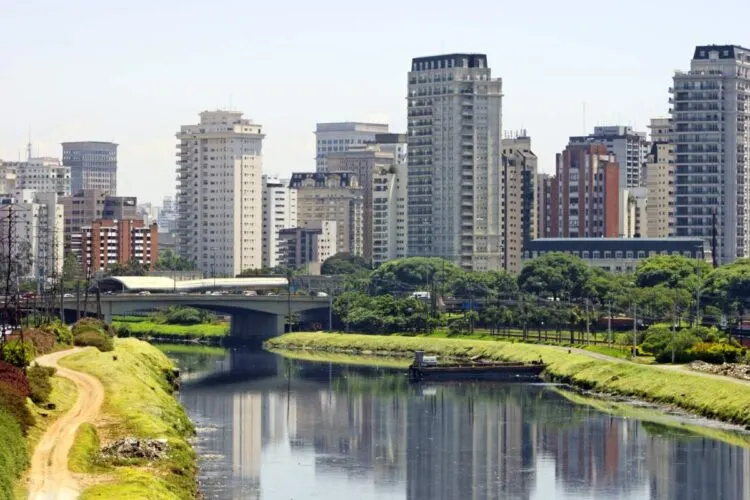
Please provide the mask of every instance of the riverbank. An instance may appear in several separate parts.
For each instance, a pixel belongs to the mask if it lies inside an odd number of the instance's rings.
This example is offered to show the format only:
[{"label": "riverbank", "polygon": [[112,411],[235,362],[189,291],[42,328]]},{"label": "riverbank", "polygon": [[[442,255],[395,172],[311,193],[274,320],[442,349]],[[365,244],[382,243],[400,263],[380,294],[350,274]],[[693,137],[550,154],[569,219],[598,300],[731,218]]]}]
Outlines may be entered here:
[{"label": "riverbank", "polygon": [[[91,347],[66,357],[59,361],[61,366],[96,377],[101,381],[105,393],[101,413],[92,426],[80,426],[68,458],[75,473],[83,474],[88,485],[79,497],[84,500],[106,498],[110,500],[131,499],[172,500],[195,498],[197,494],[196,473],[196,457],[188,441],[195,431],[186,414],[174,395],[174,366],[167,356],[154,346],[136,339],[115,339],[115,351],[105,353]],[[166,440],[167,450],[163,456],[151,461],[140,458],[110,456],[105,459],[99,452],[99,443],[107,444],[125,438],[136,438],[142,440]]]},{"label": "riverbank", "polygon": [[230,327],[228,323],[223,322],[188,325],[180,325],[154,322],[145,317],[124,317],[118,320],[116,317],[112,323],[120,337],[129,337],[167,342],[184,342],[201,343],[211,345],[220,345],[224,337],[228,336]]},{"label": "riverbank", "polygon": [[467,359],[478,355],[488,360],[526,362],[543,359],[547,366],[546,375],[552,379],[567,383],[583,389],[637,398],[660,404],[672,405],[711,418],[750,427],[750,386],[737,381],[717,379],[661,367],[599,358],[575,351],[549,346],[498,341],[464,340],[434,338],[317,333],[292,333],[271,339],[265,344],[272,349],[296,349],[354,353],[367,355],[412,356],[415,350],[422,350],[429,354],[451,359]]}]

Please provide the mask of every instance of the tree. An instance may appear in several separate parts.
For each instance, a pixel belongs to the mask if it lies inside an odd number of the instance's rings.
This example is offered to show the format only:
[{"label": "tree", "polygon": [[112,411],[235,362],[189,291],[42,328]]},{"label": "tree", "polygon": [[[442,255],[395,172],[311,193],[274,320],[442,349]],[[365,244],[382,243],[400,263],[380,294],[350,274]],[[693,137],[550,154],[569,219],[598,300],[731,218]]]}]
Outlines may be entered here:
[{"label": "tree", "polygon": [[672,288],[679,287],[683,287],[687,280],[696,276],[707,275],[711,269],[710,265],[704,261],[693,259],[678,255],[663,255],[651,257],[643,261],[637,266],[635,274],[635,282],[640,287],[654,287],[662,284]]},{"label": "tree", "polygon": [[715,269],[707,275],[704,288],[707,294],[709,302],[718,307],[726,314],[734,303],[740,307],[740,312],[747,308],[748,300],[750,300],[750,259],[739,259],[731,263]]},{"label": "tree", "polygon": [[427,290],[431,287],[439,284],[441,291],[447,283],[451,283],[456,275],[465,272],[455,264],[442,258],[432,257],[408,257],[410,258],[397,259],[384,263],[371,273],[372,287],[372,292],[377,294],[390,293],[400,293],[418,290]]},{"label": "tree", "polygon": [[577,299],[585,297],[585,286],[592,273],[591,268],[580,258],[567,253],[557,252],[551,252],[534,259],[525,265],[518,278],[519,290],[545,298],[552,298],[556,300],[566,298]]},{"label": "tree", "polygon": [[168,248],[160,252],[157,260],[155,264],[155,269],[159,271],[187,271],[195,269],[195,263],[179,255],[172,249]]},{"label": "tree", "polygon": [[116,263],[110,265],[107,269],[106,274],[109,276],[145,276],[147,269],[144,265],[135,259],[131,259],[128,263],[124,264]]},{"label": "tree", "polygon": [[340,252],[326,259],[321,266],[321,274],[326,275],[344,275],[357,274],[361,272],[369,272],[370,268],[367,262],[361,257],[344,252]]}]

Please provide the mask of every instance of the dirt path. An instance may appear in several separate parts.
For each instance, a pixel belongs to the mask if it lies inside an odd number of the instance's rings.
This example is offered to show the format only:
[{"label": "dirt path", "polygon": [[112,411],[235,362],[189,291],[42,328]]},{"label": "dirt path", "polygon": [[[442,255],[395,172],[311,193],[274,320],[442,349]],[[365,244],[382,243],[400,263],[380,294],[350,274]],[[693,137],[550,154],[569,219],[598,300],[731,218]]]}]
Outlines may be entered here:
[{"label": "dirt path", "polygon": [[40,365],[56,367],[58,375],[69,379],[75,383],[78,389],[78,399],[70,410],[49,427],[34,451],[29,478],[29,500],[72,500],[78,498],[80,493],[78,484],[68,469],[68,454],[73,442],[78,427],[81,423],[92,422],[96,419],[104,399],[104,389],[101,383],[96,377],[61,367],[57,364],[60,359],[80,350],[78,347],[40,357],[36,360]]}]

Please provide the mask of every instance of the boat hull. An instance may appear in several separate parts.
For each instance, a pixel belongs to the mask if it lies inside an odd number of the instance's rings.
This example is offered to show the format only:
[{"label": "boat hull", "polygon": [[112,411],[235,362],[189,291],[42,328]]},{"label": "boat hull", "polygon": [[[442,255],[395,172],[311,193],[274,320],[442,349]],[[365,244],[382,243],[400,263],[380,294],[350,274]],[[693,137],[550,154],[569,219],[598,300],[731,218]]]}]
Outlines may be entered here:
[{"label": "boat hull", "polygon": [[467,365],[419,366],[413,365],[409,367],[409,379],[414,382],[429,381],[481,380],[514,381],[526,382],[540,380],[541,374],[547,365],[541,364],[488,364],[486,365]]}]

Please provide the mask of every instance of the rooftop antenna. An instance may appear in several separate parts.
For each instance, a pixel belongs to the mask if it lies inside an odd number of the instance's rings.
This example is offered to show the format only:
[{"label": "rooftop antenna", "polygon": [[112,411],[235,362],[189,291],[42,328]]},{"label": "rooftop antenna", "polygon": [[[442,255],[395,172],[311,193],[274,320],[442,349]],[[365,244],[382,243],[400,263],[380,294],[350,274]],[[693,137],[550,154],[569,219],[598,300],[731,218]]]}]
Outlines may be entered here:
[{"label": "rooftop antenna", "polygon": [[32,156],[32,152],[31,133],[31,128],[29,125],[28,138],[27,149],[26,154],[27,152],[27,161],[31,161],[30,160]]},{"label": "rooftop antenna", "polygon": [[233,111],[233,98],[231,92],[229,95],[229,111]]},{"label": "rooftop antenna", "polygon": [[582,132],[585,136],[586,132],[586,105],[585,100],[582,105],[582,122],[583,128]]}]

